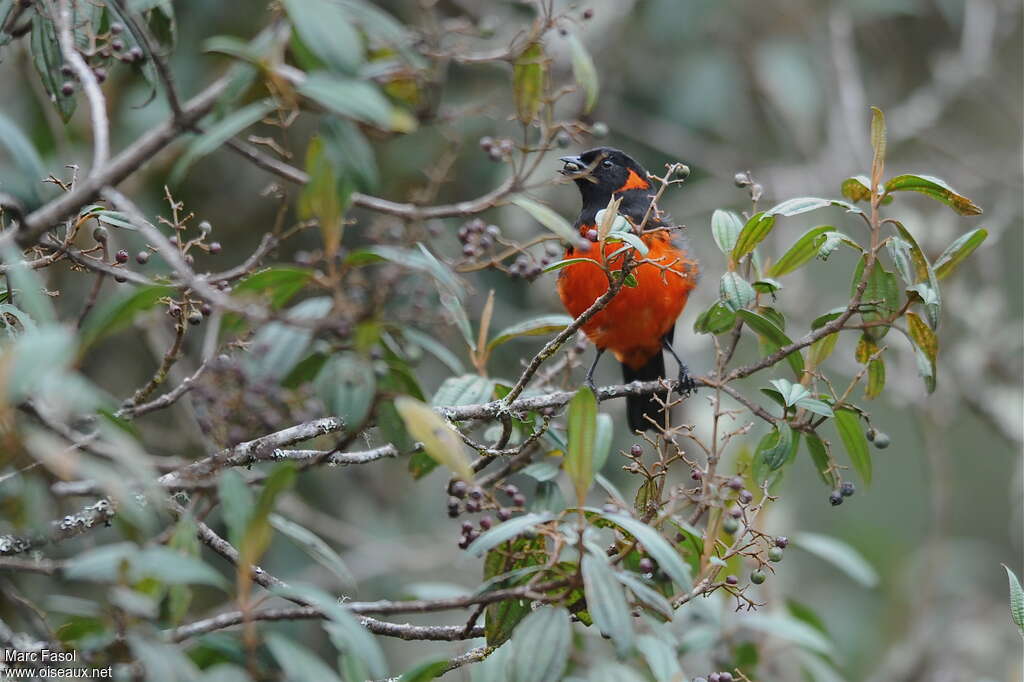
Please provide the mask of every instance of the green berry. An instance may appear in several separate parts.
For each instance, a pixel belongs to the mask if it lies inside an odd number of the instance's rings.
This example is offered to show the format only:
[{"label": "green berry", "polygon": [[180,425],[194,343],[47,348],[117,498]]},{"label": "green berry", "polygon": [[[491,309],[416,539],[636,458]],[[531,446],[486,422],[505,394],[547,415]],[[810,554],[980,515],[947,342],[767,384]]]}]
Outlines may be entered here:
[{"label": "green berry", "polygon": [[767,577],[763,571],[759,570],[755,570],[751,573],[750,577],[751,583],[759,585],[764,583]]},{"label": "green berry", "polygon": [[774,562],[778,562],[782,560],[784,552],[781,548],[777,547],[771,547],[767,554],[769,561]]},{"label": "green berry", "polygon": [[878,449],[885,449],[889,447],[891,443],[890,437],[884,432],[878,431],[873,442],[874,446]]},{"label": "green berry", "polygon": [[726,517],[723,521],[723,529],[726,533],[731,535],[735,533],[739,528],[739,522],[734,518],[730,517]]}]

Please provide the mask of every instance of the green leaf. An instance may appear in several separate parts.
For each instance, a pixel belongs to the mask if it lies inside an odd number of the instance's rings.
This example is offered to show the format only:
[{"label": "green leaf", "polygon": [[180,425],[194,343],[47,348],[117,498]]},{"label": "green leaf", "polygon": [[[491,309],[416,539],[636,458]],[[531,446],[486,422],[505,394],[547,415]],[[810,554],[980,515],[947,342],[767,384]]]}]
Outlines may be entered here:
[{"label": "green leaf", "polygon": [[915,274],[915,286],[908,287],[908,291],[913,291],[916,296],[923,301],[930,326],[934,329],[938,328],[941,310],[941,301],[938,280],[931,265],[913,235],[899,221],[888,221],[895,226],[900,236],[908,244]]},{"label": "green leaf", "polygon": [[732,260],[738,263],[742,257],[749,253],[762,241],[767,237],[775,223],[775,215],[770,212],[760,212],[751,217],[744,226],[737,239],[735,246],[732,251]]},{"label": "green leaf", "polygon": [[845,312],[846,308],[845,306],[839,306],[841,307],[834,308],[824,314],[819,316],[812,321],[811,328],[816,330],[828,323],[840,317]]},{"label": "green leaf", "polygon": [[834,653],[833,644],[819,631],[807,624],[785,613],[770,613],[763,611],[757,611],[746,614],[740,621],[744,627],[756,630],[765,634],[791,642],[803,648],[828,656]]},{"label": "green leaf", "polygon": [[815,469],[819,476],[826,485],[834,488],[836,484],[835,475],[832,471],[828,452],[824,443],[816,433],[807,433],[805,439],[808,452],[812,460]]},{"label": "green leaf", "polygon": [[[886,270],[877,260],[868,278],[866,287],[862,296],[861,317],[865,323],[871,323],[892,318],[900,307],[900,288],[895,274]],[[866,262],[866,255],[858,261],[851,285],[851,296],[856,289],[862,277]],[[889,329],[889,325],[881,325],[864,329],[865,334],[876,340],[880,339],[885,336]]]},{"label": "green leaf", "polygon": [[603,517],[631,535],[642,544],[647,552],[658,564],[662,571],[682,589],[690,589],[692,581],[689,569],[673,546],[655,529],[639,520],[621,513],[609,513],[601,512]]},{"label": "green leaf", "polygon": [[866,176],[862,175],[858,175],[846,179],[842,182],[841,189],[842,195],[846,198],[854,202],[869,200],[871,195],[870,190],[871,180]]},{"label": "green leaf", "polygon": [[1013,621],[1017,626],[1022,636],[1024,636],[1024,591],[1015,573],[1006,565],[1002,564],[1007,574],[1010,594],[1009,601],[1011,616]]},{"label": "green leaf", "polygon": [[442,292],[442,304],[445,300],[444,295],[446,293],[457,299],[462,299],[465,294],[463,285],[449,267],[440,261],[420,243],[416,249],[379,245],[350,253],[346,259],[346,265],[359,266],[385,261],[391,262],[405,267],[421,271],[431,276],[438,284]]},{"label": "green leaf", "polygon": [[825,233],[833,231],[834,227],[825,225],[813,228],[804,233],[776,263],[769,268],[766,274],[771,277],[777,277],[794,271],[814,258],[825,239]]},{"label": "green leaf", "polygon": [[988,237],[988,231],[983,228],[977,228],[957,238],[938,258],[933,265],[936,278],[940,280],[951,274],[963,260],[973,252]]},{"label": "green leaf", "polygon": [[566,315],[555,314],[540,316],[528,319],[507,327],[499,332],[488,342],[487,347],[490,350],[514,338],[529,336],[540,336],[559,332],[572,323],[573,318]]},{"label": "green leaf", "polygon": [[[537,536],[532,538],[522,537],[505,542],[487,552],[484,562],[484,583],[478,588],[477,593],[525,584],[541,567],[541,563],[547,559],[544,537]],[[512,599],[490,604],[485,608],[485,633],[488,646],[498,646],[508,639],[516,626],[530,611],[530,601],[526,599]],[[507,678],[502,675],[499,682],[505,682]]]},{"label": "green leaf", "polygon": [[321,121],[319,136],[324,140],[326,153],[340,176],[351,182],[354,188],[364,192],[375,192],[379,185],[379,171],[375,153],[366,136],[354,122],[334,117],[324,117]]},{"label": "green leaf", "polygon": [[298,92],[334,114],[379,128],[387,131],[410,132],[415,124],[405,116],[396,111],[377,87],[369,82],[318,71],[309,74],[297,88]]},{"label": "green leaf", "polygon": [[739,311],[752,303],[756,298],[756,293],[750,283],[734,271],[726,271],[721,278],[719,288],[720,299],[731,311]]},{"label": "green leaf", "polygon": [[516,195],[510,199],[511,203],[528,212],[532,217],[565,242],[573,245],[580,237],[567,220],[547,206],[521,195]]},{"label": "green leaf", "polygon": [[481,556],[498,545],[519,535],[533,527],[551,520],[553,516],[548,513],[529,513],[504,522],[482,534],[468,546],[467,552],[476,556]]},{"label": "green leaf", "polygon": [[570,34],[568,38],[572,59],[572,67],[574,78],[583,90],[585,95],[582,113],[587,114],[592,110],[597,101],[600,85],[598,73],[590,54],[584,45],[575,34]]},{"label": "green leaf", "polygon": [[871,588],[877,585],[879,580],[877,572],[864,558],[861,554],[848,544],[833,537],[827,535],[803,532],[797,534],[793,539],[793,545],[831,563],[844,572],[851,578],[865,587]]},{"label": "green leaf", "polygon": [[[791,344],[792,340],[776,325],[766,317],[749,310],[741,310],[736,313],[752,328],[773,351]],[[804,362],[802,354],[798,349],[789,354],[785,358],[793,370],[798,380],[802,378],[804,371]]]},{"label": "green leaf", "polygon": [[254,496],[240,473],[234,469],[225,469],[220,475],[218,482],[218,494],[221,505],[222,515],[229,531],[228,536],[234,546],[240,544],[252,513],[255,501]]},{"label": "green leaf", "polygon": [[49,99],[54,105],[65,124],[69,122],[76,106],[76,92],[65,96],[62,91],[62,85],[67,80],[61,71],[64,61],[53,21],[38,12],[32,22],[30,41],[30,48],[33,62]]},{"label": "green leaf", "polygon": [[581,564],[584,589],[587,601],[587,609],[597,627],[613,640],[618,656],[623,658],[632,651],[635,645],[635,635],[632,622],[633,618],[622,587],[615,576],[615,572],[603,557],[597,557],[588,553],[583,556]]},{"label": "green leaf", "polygon": [[203,584],[222,588],[226,587],[226,581],[217,571],[197,557],[185,555],[166,546],[150,546],[132,555],[130,559],[132,581],[136,582],[145,578],[152,578],[167,584]]},{"label": "green leaf", "polygon": [[342,238],[343,228],[343,216],[349,205],[353,186],[343,177],[338,176],[332,163],[324,151],[324,140],[318,136],[313,136],[308,143],[305,159],[305,168],[310,179],[300,190],[297,206],[297,212],[300,219],[305,220],[315,219],[321,232],[327,257],[332,259],[337,252]]},{"label": "green leaf", "polygon": [[[2,185],[4,191],[12,195],[22,202],[24,210],[30,211],[39,206],[43,201],[41,189],[43,180],[47,177],[47,172],[41,158],[32,143],[10,118],[0,112],[0,144],[7,150],[9,158],[18,172],[7,174]],[[43,21],[38,16],[34,23]]]},{"label": "green leaf", "polygon": [[887,136],[885,118],[883,112],[878,107],[871,106],[872,116],[870,127],[870,137],[873,155],[872,160],[872,184],[877,183],[881,186],[881,180],[884,168],[886,154]]},{"label": "green leaf", "polygon": [[372,364],[357,353],[347,352],[330,357],[317,375],[314,384],[315,391],[323,402],[330,414],[341,419],[347,433],[356,433],[368,417],[376,395],[376,380]]},{"label": "green leaf", "polygon": [[637,251],[642,256],[647,256],[649,249],[639,236],[627,231],[613,231],[608,234],[606,239],[611,242],[622,241],[627,243]]},{"label": "green leaf", "polygon": [[137,314],[155,307],[162,298],[172,295],[175,291],[174,287],[154,285],[138,287],[126,295],[105,301],[92,311],[83,323],[80,334],[82,350],[86,349],[100,339],[130,326]]},{"label": "green leaf", "polygon": [[568,448],[563,465],[575,488],[579,505],[583,505],[587,493],[593,482],[594,471],[593,461],[597,424],[596,420],[597,404],[593,391],[588,386],[582,386],[570,401],[568,411]]},{"label": "green leaf", "polygon": [[304,44],[325,64],[333,70],[346,74],[353,75],[363,60],[362,42],[345,11],[340,5],[329,0],[283,0],[283,5],[295,29],[301,37]]},{"label": "green leaf", "polygon": [[777,470],[786,462],[792,449],[793,441],[793,433],[787,422],[782,422],[761,440],[755,455],[755,467],[757,460],[761,460],[770,472]]},{"label": "green leaf", "polygon": [[186,654],[183,647],[179,645],[147,640],[136,634],[128,634],[126,638],[132,654],[145,669],[145,679],[189,682],[200,678],[200,673],[196,666]]},{"label": "green leaf", "polygon": [[411,669],[402,673],[398,678],[398,682],[427,682],[441,676],[449,668],[450,660],[446,657],[439,658],[435,657],[422,662],[416,665]]},{"label": "green leaf", "polygon": [[716,244],[724,254],[730,254],[735,248],[740,234],[744,227],[743,221],[735,212],[722,210],[715,210],[712,215],[711,224],[712,235]]},{"label": "green leaf", "polygon": [[717,335],[725,332],[731,329],[735,323],[736,317],[736,313],[720,300],[716,300],[709,308],[700,314],[694,323],[694,333],[708,333]]},{"label": "green leaf", "polygon": [[543,268],[542,272],[552,272],[574,264],[588,262],[600,268],[600,264],[595,260],[591,258],[586,258],[576,257],[559,260]]},{"label": "green leaf", "polygon": [[278,106],[271,98],[252,103],[231,113],[207,128],[205,132],[196,137],[176,163],[171,173],[171,182],[177,184],[183,179],[187,171],[195,162],[216,150],[233,137],[261,120]]},{"label": "green leaf", "polygon": [[280,494],[292,486],[296,474],[293,462],[284,462],[275,466],[266,479],[250,515],[242,540],[239,544],[239,565],[255,564],[269,546],[272,536],[269,517]]},{"label": "green leaf", "polygon": [[970,216],[982,214],[982,210],[969,199],[958,193],[944,181],[936,177],[919,174],[904,174],[892,178],[885,185],[886,194],[896,191],[915,191],[931,197],[945,204],[961,215]]},{"label": "green leaf", "polygon": [[313,274],[311,270],[301,268],[285,266],[276,266],[261,270],[245,277],[232,287],[232,296],[241,296],[245,294],[260,294],[269,295],[269,303],[272,308],[279,309],[304,287],[310,280]]},{"label": "green leaf", "polygon": [[668,620],[672,620],[674,613],[672,607],[667,598],[655,589],[647,584],[639,575],[626,571],[616,572],[617,579],[634,594],[638,599]]},{"label": "green leaf", "polygon": [[846,408],[835,409],[835,424],[840,437],[855,469],[865,484],[870,484],[872,476],[872,464],[868,448],[868,443],[860,424],[860,418],[857,412]]},{"label": "green leaf", "polygon": [[827,403],[813,398],[807,397],[797,401],[796,406],[818,415],[830,418],[834,416],[833,410]]},{"label": "green leaf", "polygon": [[813,342],[808,351],[807,363],[812,368],[820,367],[833,352],[839,337],[839,332],[833,332],[822,337]]},{"label": "green leaf", "polygon": [[546,57],[541,42],[536,42],[527,46],[516,59],[513,65],[513,92],[516,108],[517,116],[522,123],[528,124],[535,119],[543,103],[545,80],[547,65]]},{"label": "green leaf", "polygon": [[473,472],[465,445],[450,425],[427,405],[409,396],[400,396],[394,400],[394,405],[412,438],[422,443],[425,452],[437,462],[447,467],[460,478],[468,482],[473,481]]},{"label": "green leaf", "polygon": [[611,450],[612,441],[614,436],[614,424],[611,416],[603,413],[598,413],[596,420],[596,433],[595,433],[592,468],[594,474],[599,473],[603,469]]},{"label": "green leaf", "polygon": [[[250,343],[251,353],[245,357],[244,365],[251,376],[279,381],[288,375],[292,369],[306,354],[313,335],[313,329],[308,326],[297,326],[284,321],[273,321],[263,325],[257,330]],[[328,297],[317,297],[304,300],[289,310],[284,316],[290,321],[303,322],[321,319],[329,313],[333,305],[332,299]]]},{"label": "green leaf", "polygon": [[764,212],[768,216],[780,215],[789,217],[826,207],[837,206],[858,212],[860,211],[840,200],[811,197],[799,197],[786,200]]},{"label": "green leaf", "polygon": [[645,634],[638,637],[636,645],[655,679],[664,682],[681,681],[686,679],[678,661],[678,655],[674,648],[661,638],[650,634]]},{"label": "green leaf", "polygon": [[865,391],[865,398],[872,399],[881,394],[885,386],[886,376],[885,362],[883,357],[880,356],[869,362],[868,367],[868,379]]},{"label": "green leaf", "polygon": [[922,364],[920,356],[923,355],[927,371],[921,371],[929,393],[934,392],[936,381],[936,367],[938,348],[938,339],[931,327],[913,311],[908,311],[905,315],[909,334],[919,352],[919,370]]},{"label": "green leaf", "polygon": [[518,626],[511,644],[509,678],[509,682],[560,682],[567,666],[571,647],[571,626],[569,613],[565,608],[542,607],[529,614]]},{"label": "green leaf", "polygon": [[307,682],[312,679],[324,682],[342,682],[336,673],[309,649],[278,633],[269,633],[265,639],[266,645],[282,670],[287,682]]},{"label": "green leaf", "polygon": [[343,588],[347,591],[354,590],[356,583],[354,576],[340,556],[319,536],[302,526],[276,514],[271,514],[269,518],[271,526],[276,530],[290,539],[318,563],[336,576],[339,580]]},{"label": "green leaf", "polygon": [[433,407],[448,407],[486,403],[492,399],[495,383],[493,379],[472,374],[446,378],[436,392],[431,401]]}]

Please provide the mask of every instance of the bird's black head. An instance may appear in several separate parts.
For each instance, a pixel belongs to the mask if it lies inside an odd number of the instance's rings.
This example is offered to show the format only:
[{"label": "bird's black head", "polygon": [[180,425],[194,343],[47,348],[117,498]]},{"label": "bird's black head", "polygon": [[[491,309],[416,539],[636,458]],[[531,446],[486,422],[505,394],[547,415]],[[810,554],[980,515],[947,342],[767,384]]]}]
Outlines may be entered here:
[{"label": "bird's black head", "polygon": [[575,157],[567,156],[560,159],[564,165],[561,173],[573,178],[581,193],[585,207],[589,205],[603,208],[611,198],[613,193],[625,193],[635,190],[647,194],[650,187],[647,171],[636,161],[620,150],[600,146]]}]

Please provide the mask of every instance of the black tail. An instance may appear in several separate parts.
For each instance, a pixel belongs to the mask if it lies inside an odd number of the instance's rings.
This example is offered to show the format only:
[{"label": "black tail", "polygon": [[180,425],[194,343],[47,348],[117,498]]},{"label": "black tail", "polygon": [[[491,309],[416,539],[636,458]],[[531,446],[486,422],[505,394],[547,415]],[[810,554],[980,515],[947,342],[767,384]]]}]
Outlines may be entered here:
[{"label": "black tail", "polygon": [[[628,422],[631,430],[648,430],[652,428],[652,424],[644,417],[649,416],[660,424],[663,418],[661,406],[652,394],[644,396],[627,396],[626,401]],[[638,381],[655,381],[665,377],[665,364],[663,352],[659,350],[645,365],[637,369],[633,369],[622,363],[623,378],[625,382]],[[668,396],[666,392],[660,392],[659,396],[664,402]]]}]

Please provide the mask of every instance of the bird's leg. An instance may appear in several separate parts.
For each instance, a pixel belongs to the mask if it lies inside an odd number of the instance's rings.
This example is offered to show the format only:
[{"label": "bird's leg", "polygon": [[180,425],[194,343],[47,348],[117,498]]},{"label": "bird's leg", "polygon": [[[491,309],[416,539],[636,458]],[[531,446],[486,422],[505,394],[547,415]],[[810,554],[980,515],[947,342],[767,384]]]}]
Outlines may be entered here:
[{"label": "bird's leg", "polygon": [[596,395],[597,391],[597,388],[593,380],[593,375],[600,360],[604,352],[603,348],[597,348],[595,357],[593,362],[587,371],[585,378],[585,385],[589,387]]},{"label": "bird's leg", "polygon": [[695,392],[697,388],[697,384],[691,376],[687,367],[673,348],[672,344],[667,336],[662,338],[662,346],[670,353],[677,363],[679,367],[678,384],[677,390],[681,396],[685,396]]}]

